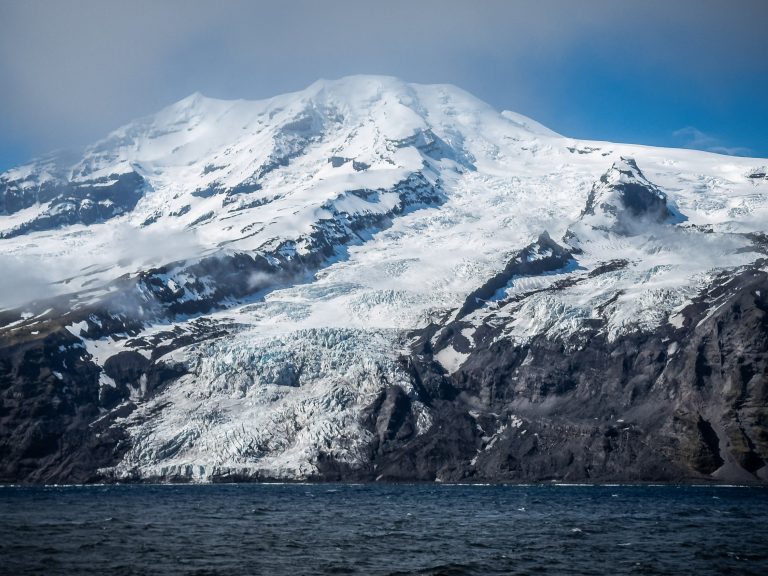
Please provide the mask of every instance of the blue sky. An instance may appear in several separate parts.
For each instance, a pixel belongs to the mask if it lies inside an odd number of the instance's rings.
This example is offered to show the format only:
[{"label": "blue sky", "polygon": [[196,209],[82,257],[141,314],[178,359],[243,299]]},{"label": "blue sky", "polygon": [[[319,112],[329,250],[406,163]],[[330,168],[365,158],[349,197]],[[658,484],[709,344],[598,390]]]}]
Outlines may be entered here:
[{"label": "blue sky", "polygon": [[195,91],[222,98],[261,98],[303,88],[315,80],[361,73],[394,75],[413,82],[452,82],[501,109],[509,109],[530,116],[562,134],[575,137],[705,149],[723,153],[768,157],[768,0],[646,0],[639,2],[612,0],[427,0],[349,1],[143,0],[128,2],[85,0],[0,0],[0,171],[52,149],[86,145],[133,118],[153,112]]}]

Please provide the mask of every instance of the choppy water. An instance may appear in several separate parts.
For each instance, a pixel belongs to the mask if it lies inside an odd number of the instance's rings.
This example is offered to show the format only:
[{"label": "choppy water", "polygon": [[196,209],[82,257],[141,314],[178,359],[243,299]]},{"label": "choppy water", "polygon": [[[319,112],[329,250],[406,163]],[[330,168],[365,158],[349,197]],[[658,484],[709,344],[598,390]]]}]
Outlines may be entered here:
[{"label": "choppy water", "polygon": [[0,488],[0,574],[220,574],[230,576],[249,574],[677,574],[768,574],[768,490],[756,488],[700,487],[322,485],[97,486],[93,487]]}]

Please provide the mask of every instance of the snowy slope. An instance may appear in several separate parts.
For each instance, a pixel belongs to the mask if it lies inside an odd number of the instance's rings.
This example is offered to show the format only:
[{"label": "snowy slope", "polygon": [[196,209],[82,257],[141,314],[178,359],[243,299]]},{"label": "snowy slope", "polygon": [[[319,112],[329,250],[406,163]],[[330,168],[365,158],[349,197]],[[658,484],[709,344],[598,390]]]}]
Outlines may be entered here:
[{"label": "snowy slope", "polygon": [[[130,278],[155,281],[136,285],[145,304],[167,287],[175,303],[205,303],[140,319],[137,328],[116,338],[106,332],[87,337],[88,322],[75,318],[68,328],[100,367],[121,351],[136,350],[157,365],[175,365],[184,374],[148,393],[145,375],[132,382],[131,409],[113,416],[114,425],[127,429],[131,444],[111,472],[119,477],[222,476],[304,478],[316,475],[322,457],[354,467],[364,462],[375,433],[361,424],[361,415],[387,387],[398,384],[412,397],[422,432],[430,427],[430,408],[420,402],[400,358],[408,352],[408,331],[455,317],[468,295],[505,267],[511,256],[547,232],[552,239],[579,252],[574,266],[510,281],[490,304],[464,318],[470,343],[473,328],[494,317],[514,340],[576,333],[595,316],[605,319],[610,338],[676,321],[674,315],[721,271],[752,263],[761,256],[754,237],[768,228],[768,181],[763,177],[765,160],[722,156],[703,152],[572,140],[512,112],[499,113],[456,87],[408,84],[392,78],[365,76],[318,82],[303,91],[257,102],[214,100],[195,94],[150,117],[118,129],[70,164],[48,159],[0,175],[0,193],[27,199],[0,212],[0,261],[35,267],[34,280],[57,294],[73,294],[78,305],[96,306]],[[141,197],[122,211],[86,221],[46,219],[62,197],[85,185],[98,203],[97,186],[112,190],[124,175],[136,175]],[[225,291],[215,272],[201,277],[199,263],[242,254],[263,256],[269,268],[244,270],[251,290]],[[617,189],[638,184],[660,202],[641,219],[630,210],[627,220],[614,209],[633,203]],[[26,329],[40,310],[31,303],[10,314],[6,335]],[[194,333],[202,316],[222,330],[218,335],[174,343],[173,334]],[[466,353],[447,347],[436,357],[450,373],[459,368]],[[581,279],[560,291],[540,290],[568,277]],[[625,263],[605,275],[589,273],[619,259]],[[20,304],[9,286],[4,308]],[[99,378],[102,388],[117,385],[104,371]]]}]

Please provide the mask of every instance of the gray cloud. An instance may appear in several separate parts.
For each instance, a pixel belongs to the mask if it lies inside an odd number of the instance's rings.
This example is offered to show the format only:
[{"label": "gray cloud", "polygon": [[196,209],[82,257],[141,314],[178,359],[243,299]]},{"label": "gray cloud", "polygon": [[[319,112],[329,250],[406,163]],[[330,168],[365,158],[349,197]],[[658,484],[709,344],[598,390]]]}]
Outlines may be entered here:
[{"label": "gray cloud", "polygon": [[199,90],[210,96],[258,98],[301,88],[318,78],[358,73],[386,73],[421,82],[452,82],[498,106],[546,116],[568,104],[555,75],[576,54],[599,54],[639,75],[661,68],[689,80],[692,87],[716,97],[730,79],[765,70],[762,60],[768,48],[763,28],[768,18],[768,3],[757,0],[734,1],[696,0],[627,2],[554,0],[524,1],[392,0],[385,2],[341,0],[284,0],[266,3],[241,0],[135,0],[128,2],[101,0],[0,0],[0,131],[14,142],[37,153],[53,147],[91,141],[116,126]]}]

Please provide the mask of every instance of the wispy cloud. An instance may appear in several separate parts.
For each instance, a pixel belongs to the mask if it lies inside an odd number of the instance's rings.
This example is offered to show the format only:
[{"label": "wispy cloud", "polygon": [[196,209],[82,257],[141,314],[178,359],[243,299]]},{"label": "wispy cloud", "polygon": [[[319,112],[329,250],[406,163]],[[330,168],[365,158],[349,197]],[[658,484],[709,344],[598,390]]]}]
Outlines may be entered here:
[{"label": "wispy cloud", "polygon": [[673,132],[673,136],[678,140],[680,146],[685,148],[701,150],[722,154],[736,156],[748,156],[753,155],[753,151],[747,147],[727,146],[718,138],[712,135],[706,133],[693,126],[687,126]]}]

